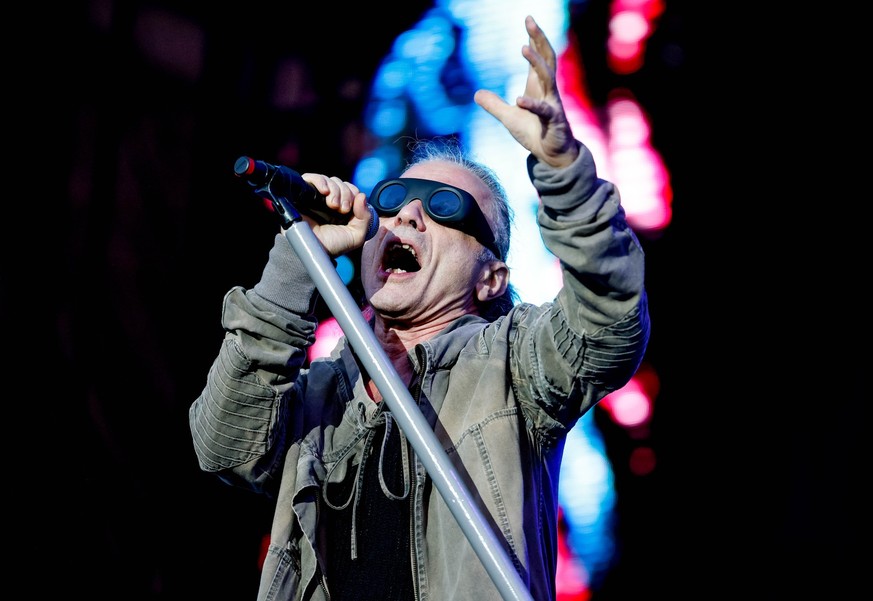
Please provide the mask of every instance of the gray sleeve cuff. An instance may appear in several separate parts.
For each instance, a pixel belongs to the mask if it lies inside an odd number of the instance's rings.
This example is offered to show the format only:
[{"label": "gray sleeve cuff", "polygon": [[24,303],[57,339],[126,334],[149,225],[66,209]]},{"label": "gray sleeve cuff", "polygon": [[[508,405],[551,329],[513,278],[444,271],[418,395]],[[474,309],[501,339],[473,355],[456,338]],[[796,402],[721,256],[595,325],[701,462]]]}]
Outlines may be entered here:
[{"label": "gray sleeve cuff", "polygon": [[579,219],[592,213],[593,209],[585,206],[587,200],[592,197],[604,182],[598,179],[595,164],[591,152],[585,145],[580,143],[580,152],[575,162],[565,168],[557,169],[537,160],[533,155],[529,155],[527,165],[529,175],[534,186],[548,211],[558,220]]},{"label": "gray sleeve cuff", "polygon": [[260,280],[254,287],[253,291],[266,300],[280,307],[300,315],[310,315],[314,313],[314,308],[318,297],[315,284],[306,269],[303,263],[293,250],[290,244],[283,234],[277,234],[274,241],[274,245],[269,254],[269,259],[265,267]]}]

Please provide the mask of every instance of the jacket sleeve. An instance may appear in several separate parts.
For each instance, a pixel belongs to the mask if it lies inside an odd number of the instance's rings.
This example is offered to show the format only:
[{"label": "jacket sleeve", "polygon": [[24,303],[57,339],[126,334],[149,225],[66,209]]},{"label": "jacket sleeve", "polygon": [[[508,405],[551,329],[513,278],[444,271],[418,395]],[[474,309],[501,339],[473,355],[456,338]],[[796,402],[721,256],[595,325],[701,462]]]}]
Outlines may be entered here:
[{"label": "jacket sleeve", "polygon": [[287,403],[289,395],[284,394],[296,381],[305,362],[307,349],[314,341],[316,323],[314,308],[317,297],[314,283],[284,236],[277,235],[261,279],[252,290],[234,287],[224,297],[221,320],[226,336],[208,373],[205,388],[189,409],[189,423],[196,455],[202,471],[216,472],[227,482],[262,490],[276,483],[284,454]]},{"label": "jacket sleeve", "polygon": [[650,327],[644,280],[644,253],[636,236],[626,221],[618,190],[611,182],[598,178],[593,158],[588,148],[580,143],[580,156],[571,166],[557,170],[531,156],[527,159],[529,175],[541,199],[537,218],[544,244],[560,261],[563,285],[554,302],[544,306],[532,327],[526,330],[513,359],[516,381],[526,383],[520,396],[535,429],[549,437],[563,434],[584,413],[606,395],[624,386],[638,369],[647,347]]}]

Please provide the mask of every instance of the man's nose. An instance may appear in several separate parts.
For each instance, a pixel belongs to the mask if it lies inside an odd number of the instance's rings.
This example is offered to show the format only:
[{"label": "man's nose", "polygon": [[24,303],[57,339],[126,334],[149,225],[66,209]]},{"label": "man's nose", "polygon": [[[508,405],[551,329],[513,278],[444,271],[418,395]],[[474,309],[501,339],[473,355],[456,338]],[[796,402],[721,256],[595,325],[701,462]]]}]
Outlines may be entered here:
[{"label": "man's nose", "polygon": [[396,217],[396,222],[398,225],[402,223],[408,223],[417,229],[423,232],[425,223],[424,217],[425,213],[421,199],[413,199],[401,208]]}]

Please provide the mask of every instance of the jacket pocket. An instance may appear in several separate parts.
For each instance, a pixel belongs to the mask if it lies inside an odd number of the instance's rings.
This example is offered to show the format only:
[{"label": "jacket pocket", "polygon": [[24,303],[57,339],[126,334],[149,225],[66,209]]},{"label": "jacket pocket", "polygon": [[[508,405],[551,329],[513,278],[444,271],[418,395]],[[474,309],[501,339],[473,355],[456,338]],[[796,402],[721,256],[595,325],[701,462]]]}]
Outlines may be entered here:
[{"label": "jacket pocket", "polygon": [[262,569],[260,589],[257,597],[258,601],[271,601],[295,599],[300,599],[301,581],[300,554],[292,549],[293,542],[289,542],[288,546],[282,548],[271,543],[268,548]]}]

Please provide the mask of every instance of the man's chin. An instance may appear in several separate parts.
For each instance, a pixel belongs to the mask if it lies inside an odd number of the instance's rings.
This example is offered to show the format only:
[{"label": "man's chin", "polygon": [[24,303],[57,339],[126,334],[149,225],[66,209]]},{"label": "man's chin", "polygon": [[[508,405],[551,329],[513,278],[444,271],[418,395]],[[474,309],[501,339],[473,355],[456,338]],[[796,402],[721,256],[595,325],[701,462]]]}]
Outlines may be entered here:
[{"label": "man's chin", "polygon": [[385,317],[390,317],[394,318],[405,314],[408,309],[408,304],[409,294],[405,295],[388,290],[383,286],[371,295],[368,294],[369,304],[378,315]]}]

